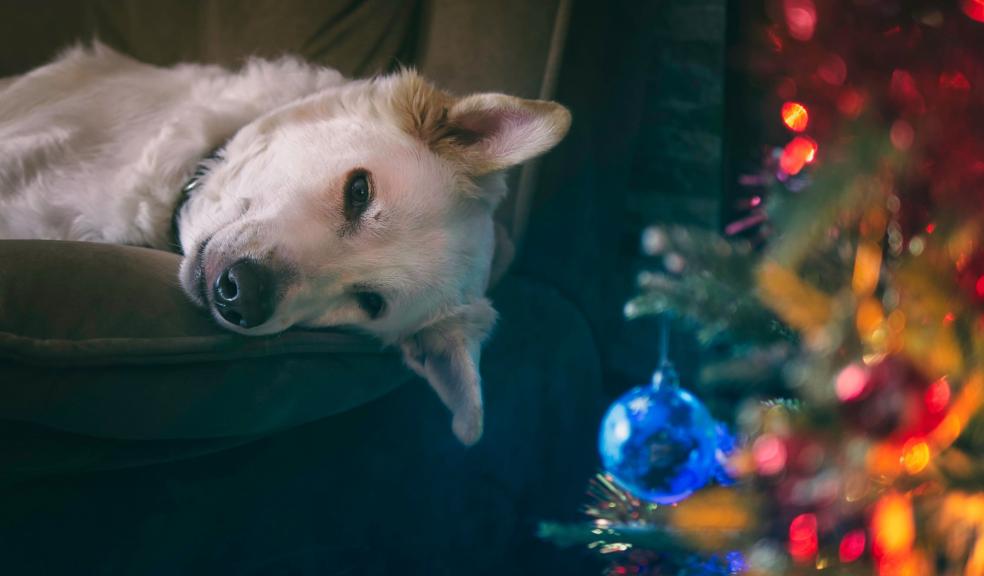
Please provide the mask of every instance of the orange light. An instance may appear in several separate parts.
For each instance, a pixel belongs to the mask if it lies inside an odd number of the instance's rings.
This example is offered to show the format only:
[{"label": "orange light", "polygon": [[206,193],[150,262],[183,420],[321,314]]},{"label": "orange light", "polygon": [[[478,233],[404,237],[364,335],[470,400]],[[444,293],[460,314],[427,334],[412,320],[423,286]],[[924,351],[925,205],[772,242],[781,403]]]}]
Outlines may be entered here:
[{"label": "orange light", "polygon": [[882,262],[882,253],[880,244],[873,242],[860,242],[857,249],[855,264],[852,281],[852,288],[857,296],[866,296],[872,294],[877,286],[880,274]]},{"label": "orange light", "polygon": [[791,130],[795,132],[803,132],[807,128],[809,121],[809,115],[807,109],[801,104],[794,102],[787,102],[782,105],[781,113],[784,124]]},{"label": "orange light", "polygon": [[873,543],[873,550],[876,556],[883,557],[900,555],[910,550],[914,541],[915,533],[911,504],[907,498],[895,492],[884,495],[877,503],[871,521],[871,528]]},{"label": "orange light", "polygon": [[[925,557],[917,551],[912,551],[899,556],[887,557],[880,559],[877,563],[877,572],[878,576],[924,576],[931,573]],[[963,572],[966,574],[972,574],[972,572]]]},{"label": "orange light", "polygon": [[856,315],[856,325],[859,335],[865,339],[869,338],[874,332],[880,328],[884,320],[884,312],[880,300],[874,297],[866,297],[858,305]]},{"label": "orange light", "polygon": [[818,547],[817,520],[815,515],[811,514],[801,514],[794,518],[789,527],[789,533],[788,550],[793,559],[798,562],[810,562],[817,553]]},{"label": "orange light", "polygon": [[798,136],[788,143],[784,149],[780,157],[780,167],[785,174],[793,175],[798,174],[806,164],[811,163],[815,158],[817,150],[817,145],[815,141],[810,138],[802,136]]},{"label": "orange light", "polygon": [[930,450],[928,444],[924,441],[920,439],[910,439],[903,448],[902,461],[902,465],[910,475],[915,475],[924,470],[930,461]]},{"label": "orange light", "polygon": [[884,476],[890,478],[897,476],[902,471],[900,446],[889,443],[880,443],[874,445],[868,452],[866,459],[869,472],[874,475]]}]

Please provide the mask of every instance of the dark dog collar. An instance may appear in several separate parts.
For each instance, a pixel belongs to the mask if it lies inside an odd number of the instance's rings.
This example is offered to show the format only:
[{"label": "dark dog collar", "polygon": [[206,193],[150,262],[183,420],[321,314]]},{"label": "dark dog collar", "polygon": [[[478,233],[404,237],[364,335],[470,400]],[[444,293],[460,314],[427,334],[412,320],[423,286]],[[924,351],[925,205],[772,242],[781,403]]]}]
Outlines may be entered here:
[{"label": "dark dog collar", "polygon": [[192,195],[201,185],[205,176],[209,173],[216,161],[223,158],[223,147],[220,146],[214,149],[197,164],[195,170],[192,175],[184,184],[180,190],[178,199],[172,214],[170,232],[171,232],[172,244],[178,253],[183,254],[179,236],[179,219],[180,213]]}]

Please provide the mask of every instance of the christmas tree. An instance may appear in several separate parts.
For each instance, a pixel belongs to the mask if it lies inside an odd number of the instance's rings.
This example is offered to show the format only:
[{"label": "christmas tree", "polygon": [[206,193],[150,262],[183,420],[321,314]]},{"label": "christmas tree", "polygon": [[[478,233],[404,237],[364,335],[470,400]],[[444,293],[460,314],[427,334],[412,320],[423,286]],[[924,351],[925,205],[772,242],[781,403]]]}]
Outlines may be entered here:
[{"label": "christmas tree", "polygon": [[[705,345],[727,353],[702,369],[699,380],[678,386],[669,363],[656,374],[654,385],[632,390],[612,405],[602,427],[599,445],[605,471],[590,483],[586,522],[575,525],[542,524],[541,535],[560,545],[584,544],[609,559],[608,574],[783,574],[984,575],[984,240],[984,1],[904,2],[885,0],[782,0],[766,4],[767,22],[753,30],[744,68],[770,89],[760,117],[781,130],[755,172],[742,176],[741,215],[720,234],[688,228],[652,227],[642,237],[642,250],[660,265],[639,275],[640,295],[625,306],[628,317],[659,313],[689,323]],[[712,419],[700,401],[713,396],[733,399],[734,412]]]}]

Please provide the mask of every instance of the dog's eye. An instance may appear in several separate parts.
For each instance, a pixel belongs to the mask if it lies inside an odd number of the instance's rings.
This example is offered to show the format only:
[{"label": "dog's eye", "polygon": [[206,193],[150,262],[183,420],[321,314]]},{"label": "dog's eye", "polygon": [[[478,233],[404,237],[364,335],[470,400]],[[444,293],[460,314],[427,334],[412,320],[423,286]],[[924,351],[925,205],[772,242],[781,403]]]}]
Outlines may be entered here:
[{"label": "dog's eye", "polygon": [[360,307],[371,319],[375,319],[382,315],[385,310],[386,304],[385,299],[379,294],[375,292],[370,292],[359,292],[355,293],[355,297]]},{"label": "dog's eye", "polygon": [[351,174],[345,186],[344,214],[347,221],[357,220],[372,202],[372,189],[368,173],[362,170],[358,170]]}]

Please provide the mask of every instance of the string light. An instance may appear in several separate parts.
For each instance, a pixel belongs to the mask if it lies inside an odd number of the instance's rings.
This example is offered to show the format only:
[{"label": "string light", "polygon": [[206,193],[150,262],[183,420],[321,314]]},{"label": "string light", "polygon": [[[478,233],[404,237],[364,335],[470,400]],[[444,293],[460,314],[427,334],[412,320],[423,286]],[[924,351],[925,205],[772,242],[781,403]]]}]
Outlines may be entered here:
[{"label": "string light", "polygon": [[894,492],[890,492],[881,498],[876,505],[872,516],[871,525],[873,544],[873,550],[876,556],[883,557],[899,556],[910,550],[915,538],[915,531],[911,504],[905,496]]},{"label": "string light", "polygon": [[802,104],[795,102],[787,102],[782,105],[781,113],[784,124],[791,130],[795,132],[803,132],[807,128],[809,121],[809,117],[808,110]]},{"label": "string light", "polygon": [[851,364],[844,368],[838,375],[835,382],[835,392],[838,398],[842,401],[849,401],[861,395],[865,388],[868,380],[868,375],[866,370],[858,364]]},{"label": "string light", "polygon": [[914,130],[910,123],[901,119],[894,122],[890,130],[890,141],[895,148],[901,151],[907,150],[911,147],[914,140]]},{"label": "string light", "polygon": [[864,552],[866,544],[866,535],[864,529],[856,529],[845,534],[841,540],[839,547],[839,558],[842,563],[850,563],[859,559]]},{"label": "string light", "polygon": [[965,75],[958,71],[958,72],[949,73],[945,72],[940,74],[939,82],[940,87],[945,89],[961,91],[969,91],[971,85]]},{"label": "string light", "polygon": [[835,54],[830,54],[817,70],[817,75],[820,79],[829,84],[834,86],[838,86],[842,85],[846,78],[847,74],[847,69],[846,64],[842,58]]},{"label": "string light", "polygon": [[849,118],[855,118],[859,116],[863,110],[865,101],[863,94],[856,89],[848,88],[841,92],[837,100],[836,105],[840,113]]},{"label": "string light", "polygon": [[793,559],[798,562],[807,562],[813,559],[818,550],[817,518],[814,514],[804,513],[794,518],[790,524],[789,529],[788,550]]},{"label": "string light", "polygon": [[777,436],[770,434],[766,434],[759,437],[753,445],[752,450],[757,469],[759,473],[767,476],[777,474],[783,470],[786,464],[787,452],[784,443]]},{"label": "string light", "polygon": [[984,0],[963,0],[962,4],[962,8],[965,14],[972,19],[980,22],[984,22]]},{"label": "string light", "polygon": [[799,173],[805,165],[814,161],[817,150],[817,144],[813,139],[803,136],[797,136],[785,146],[780,156],[779,164],[782,171],[789,175],[795,175]]},{"label": "string light", "polygon": [[908,474],[915,475],[923,471],[927,466],[930,460],[930,450],[928,444],[924,441],[920,439],[910,439],[903,448],[902,457],[902,464]]},{"label": "string light", "polygon": [[817,20],[816,8],[812,0],[785,0],[784,5],[784,10],[786,22],[789,33],[794,39],[806,42],[811,39],[814,33]]},{"label": "string light", "polygon": [[927,389],[924,396],[924,403],[928,411],[932,413],[939,413],[946,409],[949,403],[951,395],[950,387],[945,377],[937,380],[931,384]]}]

